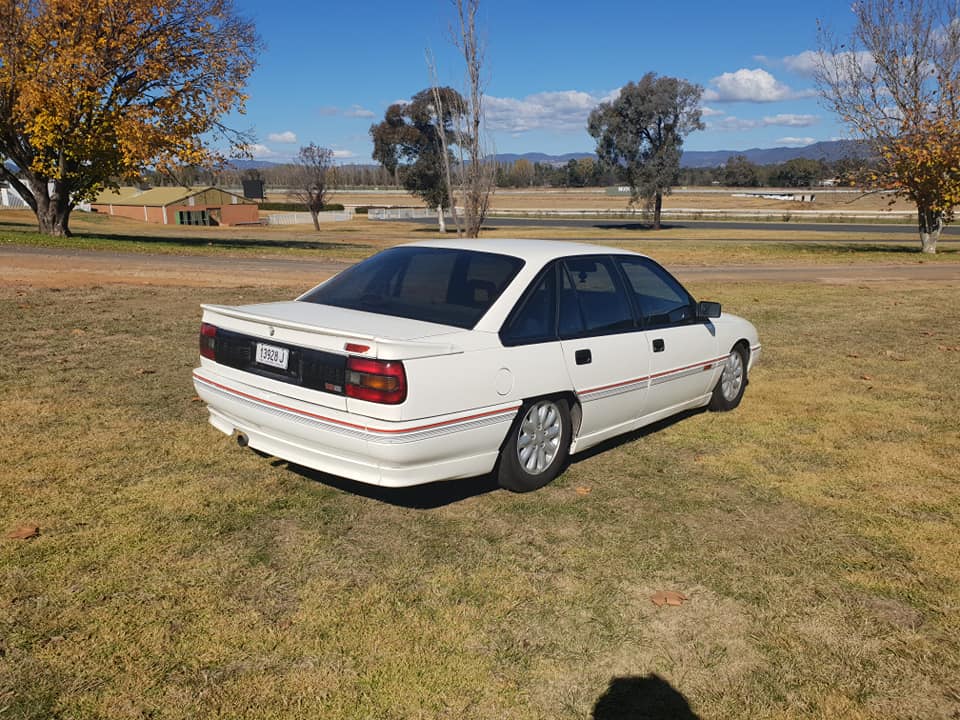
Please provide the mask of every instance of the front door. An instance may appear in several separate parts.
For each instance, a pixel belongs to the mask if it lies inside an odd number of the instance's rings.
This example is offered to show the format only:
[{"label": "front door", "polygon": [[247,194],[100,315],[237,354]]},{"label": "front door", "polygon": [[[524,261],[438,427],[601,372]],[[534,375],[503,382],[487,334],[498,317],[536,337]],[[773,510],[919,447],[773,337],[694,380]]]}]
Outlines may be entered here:
[{"label": "front door", "polygon": [[648,413],[670,414],[670,410],[701,397],[711,391],[710,383],[715,367],[725,359],[717,357],[718,347],[715,328],[710,321],[697,321],[695,301],[671,274],[648,258],[619,257],[618,261],[630,285],[644,325],[650,357],[650,387],[647,405]]}]

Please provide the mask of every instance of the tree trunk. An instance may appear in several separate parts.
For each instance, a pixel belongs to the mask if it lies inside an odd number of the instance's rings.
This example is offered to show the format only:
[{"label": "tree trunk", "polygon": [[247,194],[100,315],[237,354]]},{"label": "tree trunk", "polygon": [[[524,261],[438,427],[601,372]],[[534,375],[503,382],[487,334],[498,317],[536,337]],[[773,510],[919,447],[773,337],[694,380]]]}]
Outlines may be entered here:
[{"label": "tree trunk", "polygon": [[442,235],[446,233],[446,226],[443,208],[442,205],[437,205],[437,215],[438,219],[439,231]]},{"label": "tree trunk", "polygon": [[662,194],[662,193],[658,191],[655,194],[654,203],[654,207],[653,230],[661,230]]},{"label": "tree trunk", "polygon": [[47,182],[43,177],[29,183],[36,203],[36,211],[39,233],[57,237],[68,237],[72,234],[69,229],[69,218],[72,208],[69,198],[69,192],[59,180]]},{"label": "tree trunk", "polygon": [[315,231],[320,231],[320,226],[318,216],[318,211],[311,208],[310,211],[311,216]]},{"label": "tree trunk", "polygon": [[943,226],[943,213],[927,208],[922,208],[918,207],[918,221],[921,243],[921,252],[928,254],[936,254],[936,248]]}]

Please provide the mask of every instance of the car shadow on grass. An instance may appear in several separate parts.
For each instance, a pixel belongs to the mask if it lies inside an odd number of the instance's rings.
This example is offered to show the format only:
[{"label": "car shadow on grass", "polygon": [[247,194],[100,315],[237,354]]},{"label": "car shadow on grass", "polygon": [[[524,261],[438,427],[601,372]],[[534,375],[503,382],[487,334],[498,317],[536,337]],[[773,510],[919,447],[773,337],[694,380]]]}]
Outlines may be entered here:
[{"label": "car shadow on grass", "polygon": [[[277,466],[286,465],[289,470],[307,479],[342,491],[388,504],[409,509],[435,509],[500,490],[495,473],[464,479],[439,481],[403,488],[389,488],[372,485],[325,473],[277,459]],[[573,465],[607,451],[667,428],[690,417],[705,412],[706,407],[682,412],[653,424],[611,439],[569,458],[560,475]]]},{"label": "car shadow on grass", "polygon": [[652,673],[646,676],[616,677],[611,680],[607,689],[596,702],[591,716],[593,720],[621,720],[627,718],[639,720],[699,720],[699,716],[694,713],[685,697],[665,680],[656,674]]},{"label": "car shadow on grass", "polygon": [[694,416],[708,412],[707,407],[702,407],[684,411],[633,431],[616,436],[573,456],[568,461],[568,465],[574,465],[615,448],[635,441],[670,427]]},{"label": "car shadow on grass", "polygon": [[345,492],[399,507],[424,510],[433,509],[449,505],[477,496],[500,490],[496,477],[492,474],[472,478],[434,482],[403,488],[387,488],[359,482],[293,464],[287,463],[289,470],[309,480],[323,484]]}]

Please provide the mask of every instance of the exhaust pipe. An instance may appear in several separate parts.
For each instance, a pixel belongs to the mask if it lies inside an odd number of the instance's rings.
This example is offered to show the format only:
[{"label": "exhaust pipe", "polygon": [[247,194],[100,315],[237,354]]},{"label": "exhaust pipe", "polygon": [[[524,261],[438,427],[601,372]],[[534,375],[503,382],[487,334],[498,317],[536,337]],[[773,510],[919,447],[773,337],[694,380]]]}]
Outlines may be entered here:
[{"label": "exhaust pipe", "polygon": [[238,444],[241,448],[245,448],[248,446],[249,442],[248,436],[244,433],[241,432],[237,434],[236,439]]}]

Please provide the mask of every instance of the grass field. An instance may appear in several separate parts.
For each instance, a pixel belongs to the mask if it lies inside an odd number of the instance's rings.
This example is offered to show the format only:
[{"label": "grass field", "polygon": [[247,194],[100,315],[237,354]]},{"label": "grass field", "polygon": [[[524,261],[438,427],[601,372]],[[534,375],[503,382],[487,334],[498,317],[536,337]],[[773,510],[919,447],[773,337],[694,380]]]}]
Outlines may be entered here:
[{"label": "grass field", "polygon": [[[498,491],[487,478],[406,491],[379,491],[259,457],[210,428],[191,388],[200,302],[246,302],[291,297],[297,290],[99,287],[65,289],[0,286],[0,322],[5,341],[0,380],[0,718],[690,718],[957,718],[960,711],[960,413],[960,325],[951,309],[960,302],[960,282],[918,285],[697,284],[691,290],[755,321],[765,348],[741,407],[731,414],[696,413],[579,457],[552,486],[525,497]],[[657,607],[649,598],[658,590],[682,591],[690,600],[680,607]],[[33,540],[6,540],[6,533],[25,521],[41,526]]]},{"label": "grass field", "polygon": [[[28,245],[74,249],[90,249],[157,254],[316,257],[354,262],[394,244],[439,237],[435,226],[369,220],[360,215],[350,222],[323,224],[319,233],[307,226],[280,226],[241,228],[164,226],[92,214],[74,213],[70,224],[77,235],[63,240],[37,234],[35,219],[28,211],[0,211],[0,245]],[[941,242],[937,256],[923,256],[918,252],[919,242],[913,235],[890,232],[868,233],[795,230],[787,235],[759,227],[755,229],[724,228],[712,229],[673,227],[661,231],[590,227],[497,227],[495,221],[491,229],[484,231],[483,237],[500,238],[518,237],[560,239],[600,243],[648,253],[667,265],[752,265],[797,262],[812,264],[886,263],[911,264],[930,262],[955,263],[960,259],[960,243]]]},{"label": "grass field", "polygon": [[[811,210],[834,212],[855,212],[916,211],[907,201],[876,193],[838,192],[829,189],[798,189],[785,191],[768,188],[680,188],[664,197],[664,209],[690,208],[695,209],[737,209],[782,211]],[[629,197],[608,195],[602,189],[552,188],[551,189],[499,190],[492,195],[491,209],[501,211],[535,209],[626,210]],[[410,194],[364,192],[334,191],[330,200],[348,205],[422,205],[422,201]],[[735,195],[758,194],[765,192],[791,192],[800,195],[815,195],[815,202],[805,202],[774,200],[757,197],[739,197]]]}]

